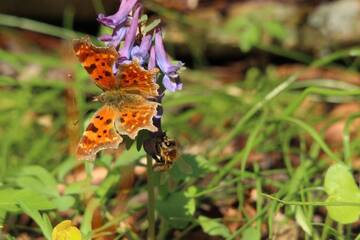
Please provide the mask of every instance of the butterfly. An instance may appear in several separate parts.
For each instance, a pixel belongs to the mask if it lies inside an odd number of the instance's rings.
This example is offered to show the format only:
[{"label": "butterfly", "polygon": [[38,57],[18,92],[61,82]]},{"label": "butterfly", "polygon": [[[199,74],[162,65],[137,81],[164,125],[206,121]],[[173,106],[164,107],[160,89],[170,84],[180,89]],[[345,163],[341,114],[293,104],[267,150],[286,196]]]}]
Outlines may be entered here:
[{"label": "butterfly", "polygon": [[94,98],[104,104],[92,117],[88,125],[83,134],[77,147],[77,158],[83,160],[94,160],[98,151],[105,149],[116,148],[123,140],[122,135],[126,135],[134,140],[140,130],[145,129],[154,132],[158,130],[153,124],[152,119],[156,114],[159,103],[154,101],[158,96],[158,86],[155,81],[158,69],[146,70],[135,60],[127,64],[120,64],[116,76],[113,72],[114,66],[118,59],[118,54],[114,47],[110,46],[106,47],[98,47],[93,45],[88,37],[83,39],[74,40],[73,49],[81,64],[94,81],[97,86],[103,90],[103,93]]}]

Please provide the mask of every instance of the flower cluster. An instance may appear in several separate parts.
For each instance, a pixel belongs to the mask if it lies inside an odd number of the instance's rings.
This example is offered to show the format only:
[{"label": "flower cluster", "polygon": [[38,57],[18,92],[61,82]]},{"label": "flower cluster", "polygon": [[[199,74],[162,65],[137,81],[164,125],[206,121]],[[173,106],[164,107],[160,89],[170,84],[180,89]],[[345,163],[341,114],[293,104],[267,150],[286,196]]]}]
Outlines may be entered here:
[{"label": "flower cluster", "polygon": [[[137,0],[122,0],[118,11],[114,14],[109,16],[99,15],[97,19],[100,23],[112,29],[112,34],[101,36],[100,40],[104,42],[108,45],[111,45],[118,49],[119,55],[117,66],[121,64],[127,63],[135,59],[139,61],[142,66],[146,69],[151,69],[157,67],[161,70],[162,75],[161,82],[165,89],[172,92],[182,89],[182,84],[179,78],[178,72],[183,64],[180,62],[173,64],[168,57],[164,47],[162,33],[160,28],[156,28],[152,31],[142,34],[141,30],[144,26],[140,23],[140,19],[142,8],[142,4]],[[118,68],[115,65],[115,74]],[[161,96],[163,93],[163,89],[160,94]]]},{"label": "flower cluster", "polygon": [[[172,63],[167,54],[164,47],[162,31],[159,27],[155,27],[147,32],[143,32],[145,28],[144,23],[140,21],[141,17],[142,5],[139,0],[121,0],[120,6],[118,10],[115,14],[109,16],[99,15],[97,19],[100,23],[112,29],[112,34],[99,37],[106,45],[115,47],[119,54],[118,61],[114,67],[114,75],[116,75],[120,65],[128,63],[136,59],[145,69],[150,70],[157,67],[161,72],[158,76],[157,83],[162,86],[159,90],[159,97],[156,99],[160,104],[166,90],[172,92],[182,89],[182,84],[179,77],[178,71],[184,64],[180,62]],[[153,124],[158,128],[158,132],[150,132],[149,138],[143,140],[143,145],[146,152],[156,160],[159,153],[159,149],[158,145],[167,138],[166,133],[162,131],[161,124],[161,118],[163,113],[163,109],[161,105],[158,105],[157,114],[153,119]],[[162,162],[164,167],[170,166],[166,163]]]}]

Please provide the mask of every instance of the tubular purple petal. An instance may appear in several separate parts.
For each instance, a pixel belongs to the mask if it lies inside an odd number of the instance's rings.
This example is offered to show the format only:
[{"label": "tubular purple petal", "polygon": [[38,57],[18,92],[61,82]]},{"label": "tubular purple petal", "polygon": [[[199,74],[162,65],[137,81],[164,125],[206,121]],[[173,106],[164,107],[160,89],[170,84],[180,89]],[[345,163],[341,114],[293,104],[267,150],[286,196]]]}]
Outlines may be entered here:
[{"label": "tubular purple petal", "polygon": [[162,38],[162,35],[160,31],[157,31],[155,35],[155,44],[156,60],[157,64],[164,73],[167,73],[169,66],[170,63],[169,63],[165,50]]},{"label": "tubular purple petal", "polygon": [[139,60],[140,64],[142,64],[148,59],[149,55],[149,51],[151,44],[151,36],[149,35],[147,35],[142,38],[142,40],[140,46],[136,46],[132,48],[131,54],[132,58],[135,58]]},{"label": "tubular purple petal", "polygon": [[183,89],[182,88],[182,83],[178,82],[176,82],[172,81],[168,75],[164,75],[164,78],[163,76],[162,82],[165,88],[171,92],[175,92],[175,91]]},{"label": "tubular purple petal", "polygon": [[120,6],[118,10],[115,14],[108,16],[104,16],[104,14],[99,14],[97,18],[98,21],[104,25],[109,27],[114,28],[117,26],[122,25],[127,19],[130,12],[133,8],[137,2],[139,0],[122,0],[120,4]]},{"label": "tubular purple petal", "polygon": [[141,7],[138,7],[135,11],[134,15],[132,19],[131,24],[126,34],[125,38],[124,45],[119,51],[119,56],[120,62],[123,62],[125,60],[129,60],[130,58],[130,56],[131,50],[135,41],[137,30],[139,20],[139,16],[141,9]]},{"label": "tubular purple petal", "polygon": [[115,28],[113,34],[113,41],[112,39],[111,44],[115,47],[116,47],[121,44],[119,43],[124,39],[129,28],[127,27],[123,27],[119,28]]},{"label": "tubular purple petal", "polygon": [[110,42],[113,38],[113,36],[111,35],[105,35],[98,37],[99,40],[105,42]]},{"label": "tubular purple petal", "polygon": [[156,55],[154,46],[152,46],[150,50],[150,54],[148,64],[148,68],[149,70],[155,68],[156,66]]},{"label": "tubular purple petal", "polygon": [[162,35],[160,31],[157,31],[155,35],[155,54],[156,62],[159,67],[164,74],[164,76],[162,80],[162,82],[165,88],[171,92],[174,92],[182,89],[182,84],[177,73],[177,72],[181,67],[183,64],[180,62],[175,63],[177,64],[173,64],[170,62],[165,50],[162,38]]},{"label": "tubular purple petal", "polygon": [[176,74],[176,72],[180,69],[183,64],[180,62],[173,64],[170,62],[165,50],[162,37],[161,31],[157,31],[155,35],[155,42],[156,60],[157,64],[163,73],[164,73],[168,75]]},{"label": "tubular purple petal", "polygon": [[128,27],[122,27],[120,28],[116,28],[113,30],[113,34],[111,36],[109,35],[105,35],[98,38],[100,40],[106,43],[106,45],[111,45],[115,47],[117,47],[120,43],[125,37],[126,33],[128,29]]}]

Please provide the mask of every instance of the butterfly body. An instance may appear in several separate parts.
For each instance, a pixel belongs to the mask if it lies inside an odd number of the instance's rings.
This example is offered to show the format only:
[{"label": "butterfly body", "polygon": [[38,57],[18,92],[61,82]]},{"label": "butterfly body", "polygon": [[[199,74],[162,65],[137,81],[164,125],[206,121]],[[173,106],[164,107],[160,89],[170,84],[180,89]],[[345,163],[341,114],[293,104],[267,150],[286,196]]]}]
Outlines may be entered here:
[{"label": "butterfly body", "polygon": [[118,90],[106,91],[99,95],[100,96],[95,97],[95,99],[104,104],[121,107],[125,104],[133,103],[135,104],[143,100],[147,100],[142,96],[137,94],[130,93],[126,91],[122,90]]},{"label": "butterfly body", "polygon": [[121,135],[126,135],[133,139],[137,136],[138,132],[143,129],[154,132],[158,130],[153,124],[152,119],[156,114],[159,103],[152,100],[158,97],[157,89],[159,88],[155,80],[158,69],[146,70],[136,61],[126,64],[119,64],[117,74],[113,73],[114,66],[118,59],[118,55],[116,51],[113,47],[97,47],[92,44],[88,38],[74,41],[74,51],[84,68],[95,82],[95,84],[103,90],[103,93],[94,98],[104,105],[93,115],[78,145],[77,154],[79,159],[94,160],[97,152],[104,149],[113,148],[117,148],[123,139]]}]

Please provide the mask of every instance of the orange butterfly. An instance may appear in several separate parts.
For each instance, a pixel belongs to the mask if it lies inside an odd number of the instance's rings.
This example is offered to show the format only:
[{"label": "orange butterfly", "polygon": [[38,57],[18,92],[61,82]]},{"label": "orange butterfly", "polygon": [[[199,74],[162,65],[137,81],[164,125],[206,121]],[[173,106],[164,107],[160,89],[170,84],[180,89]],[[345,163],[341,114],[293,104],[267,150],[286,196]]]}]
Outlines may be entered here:
[{"label": "orange butterfly", "polygon": [[157,91],[159,87],[155,81],[158,69],[144,70],[137,61],[133,61],[129,64],[120,65],[118,73],[115,77],[113,73],[113,66],[118,58],[118,54],[114,47],[97,47],[92,44],[88,38],[77,40],[74,41],[74,50],[76,55],[97,86],[101,88],[104,92],[95,99],[105,104],[93,115],[77,147],[77,154],[79,159],[94,160],[97,152],[104,149],[111,148],[117,148],[122,141],[121,135],[126,135],[133,139],[137,136],[138,132],[142,129],[146,129],[152,132],[159,130],[153,125],[152,118],[156,115],[158,103],[153,101],[158,95]]}]

